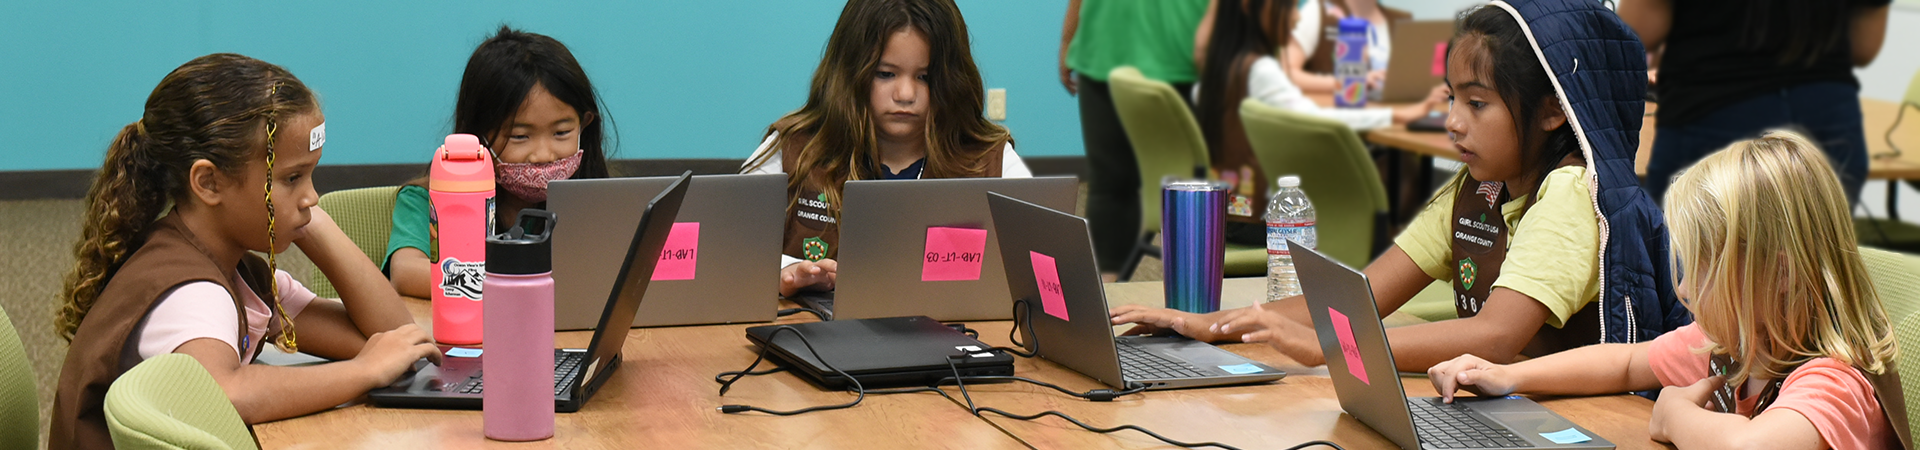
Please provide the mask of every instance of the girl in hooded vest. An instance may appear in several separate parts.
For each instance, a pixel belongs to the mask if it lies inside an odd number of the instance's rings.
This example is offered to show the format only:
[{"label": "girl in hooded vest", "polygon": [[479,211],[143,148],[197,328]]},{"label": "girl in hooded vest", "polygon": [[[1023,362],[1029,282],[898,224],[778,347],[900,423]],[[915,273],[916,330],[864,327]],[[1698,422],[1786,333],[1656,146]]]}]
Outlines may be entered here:
[{"label": "girl in hooded vest", "polygon": [[[1451,94],[1446,125],[1466,167],[1365,271],[1382,315],[1393,313],[1434,280],[1449,280],[1454,292],[1456,318],[1387,330],[1399,371],[1418,371],[1466,353],[1499,363],[1599,342],[1640,342],[1692,320],[1673,298],[1665,263],[1665,233],[1657,208],[1635,183],[1632,165],[1645,89],[1644,61],[1635,57],[1617,60],[1594,56],[1641,50],[1631,31],[1611,12],[1593,2],[1574,0],[1513,1],[1484,6],[1461,19],[1447,56],[1447,80]],[[1266,341],[1294,360],[1310,366],[1324,362],[1303,297],[1202,315],[1125,305],[1110,312],[1114,323],[1140,323],[1136,333],[1168,329],[1202,340]],[[1558,12],[1583,20],[1531,20]]]},{"label": "girl in hooded vest", "polygon": [[966,23],[952,0],[852,0],[846,4],[815,72],[806,103],[768,127],[764,140],[743,166],[743,174],[789,173],[787,216],[784,232],[780,294],[786,296],[801,290],[831,290],[836,277],[840,189],[848,180],[995,177],[1026,178],[1032,174],[1016,153],[1008,130],[984,118],[984,84],[972,57]]},{"label": "girl in hooded vest", "polygon": [[1906,422],[1894,360],[1896,349],[1893,330],[1858,252],[1845,190],[1824,153],[1807,138],[1791,132],[1775,131],[1713,153],[1682,173],[1667,193],[1665,204],[1673,234],[1674,266],[1684,275],[1677,287],[1699,321],[1643,343],[1595,345],[1510,365],[1493,364],[1468,354],[1429,369],[1435,388],[1449,401],[1456,389],[1497,396],[1517,392],[1554,395],[1594,395],[1663,388],[1651,416],[1651,438],[1683,448],[1869,449],[1901,448]]},{"label": "girl in hooded vest", "polygon": [[[475,135],[493,154],[496,165],[495,224],[516,224],[520,209],[544,207],[549,181],[610,177],[603,136],[609,119],[601,111],[599,96],[580,65],[566,46],[551,37],[503,27],[476,48],[463,73],[456,100],[453,133]],[[396,196],[386,260],[380,265],[397,291],[405,296],[427,298],[435,282],[430,275],[436,226],[432,222],[425,175],[403,186]]]},{"label": "girl in hooded vest", "polygon": [[[317,203],[311,175],[323,152],[326,121],[314,92],[281,67],[237,54],[212,54],[192,60],[169,73],[149,95],[141,119],[124,127],[110,144],[105,161],[88,194],[80,241],[75,246],[76,265],[65,279],[56,327],[70,343],[56,393],[49,448],[112,448],[103,409],[105,395],[115,378],[145,359],[168,353],[190,354],[206,368],[248,424],[319,412],[390,383],[420,358],[438,358],[438,352],[379,273]],[[297,245],[339,289],[342,299],[321,299],[275,266],[274,255]],[[249,364],[269,344],[339,362],[299,367]]]}]

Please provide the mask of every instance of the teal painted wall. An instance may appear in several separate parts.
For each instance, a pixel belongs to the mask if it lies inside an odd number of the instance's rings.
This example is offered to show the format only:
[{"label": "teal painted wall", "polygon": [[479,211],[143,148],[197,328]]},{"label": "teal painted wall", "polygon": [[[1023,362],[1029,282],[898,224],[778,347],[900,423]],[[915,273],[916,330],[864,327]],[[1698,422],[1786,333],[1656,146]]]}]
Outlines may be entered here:
[{"label": "teal painted wall", "polygon": [[[111,135],[138,118],[147,94],[167,72],[197,55],[234,51],[284,66],[321,94],[328,120],[329,143],[323,165],[423,162],[450,128],[453,98],[467,55],[502,22],[554,37],[569,45],[599,89],[618,131],[618,158],[746,158],[766,125],[803,102],[807,85],[843,2],[827,0],[752,1],[649,0],[632,2],[391,1],[256,2],[228,0],[174,2],[4,1],[0,8],[9,25],[0,28],[0,135],[8,136],[0,171],[98,168]],[[1076,103],[1059,84],[1055,70],[1064,1],[961,0],[987,88],[1008,88],[1008,121],[1023,156],[1082,155]]]}]

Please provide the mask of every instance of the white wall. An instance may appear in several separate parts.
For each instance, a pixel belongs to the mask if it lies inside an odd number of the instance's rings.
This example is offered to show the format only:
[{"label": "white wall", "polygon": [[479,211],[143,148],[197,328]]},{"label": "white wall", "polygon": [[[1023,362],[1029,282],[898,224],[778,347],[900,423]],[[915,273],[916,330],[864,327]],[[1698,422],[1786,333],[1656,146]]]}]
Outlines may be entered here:
[{"label": "white wall", "polygon": [[[1912,80],[1920,70],[1920,52],[1911,47],[1920,41],[1920,7],[1912,4],[1897,4],[1892,7],[1883,48],[1874,62],[1867,67],[1855,70],[1863,97],[1894,102],[1900,101]],[[1380,0],[1383,5],[1410,11],[1417,19],[1426,20],[1452,19],[1459,11],[1487,2],[1483,0]],[[1886,184],[1880,181],[1869,181],[1862,195],[1863,212],[1879,218],[1886,215]],[[1897,196],[1904,221],[1920,223],[1920,192],[1903,183]],[[1867,139],[1884,139],[1885,130],[1866,130]]]}]

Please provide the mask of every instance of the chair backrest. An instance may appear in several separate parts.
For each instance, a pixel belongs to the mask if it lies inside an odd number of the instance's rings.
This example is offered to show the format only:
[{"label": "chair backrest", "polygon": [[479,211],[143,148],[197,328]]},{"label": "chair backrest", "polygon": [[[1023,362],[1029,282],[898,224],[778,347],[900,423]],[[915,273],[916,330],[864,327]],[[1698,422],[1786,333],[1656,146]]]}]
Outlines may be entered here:
[{"label": "chair backrest", "polygon": [[[385,186],[334,191],[321,196],[317,205],[329,214],[342,230],[368,258],[376,264],[384,258],[392,225],[392,213],[399,186]],[[338,298],[338,292],[325,277],[316,270],[308,287],[321,297]]]},{"label": "chair backrest", "polygon": [[1911,431],[1920,430],[1920,354],[1913,353],[1920,350],[1920,314],[1914,314],[1920,311],[1920,256],[1899,253],[1865,247],[1860,247],[1861,256],[1890,323],[1894,326],[1895,335],[1900,351],[1895,364],[1900,379],[1902,393],[1905,398],[1907,423],[1895,426],[1904,426]]},{"label": "chair backrest", "polygon": [[221,388],[198,361],[184,354],[171,353],[148,359],[119,377],[110,387],[104,403],[104,411],[115,447],[121,449],[259,449],[254,437]]},{"label": "chair backrest", "polygon": [[1208,151],[1200,128],[1185,100],[1167,83],[1146,78],[1133,66],[1120,66],[1109,73],[1109,85],[1116,112],[1133,149],[1140,173],[1141,216],[1143,232],[1155,232],[1161,229],[1161,180],[1168,175],[1183,179],[1203,178],[1209,162]]},{"label": "chair backrest", "polygon": [[0,448],[35,448],[39,443],[39,426],[36,378],[20,338],[4,309],[0,309]]},{"label": "chair backrest", "polygon": [[1270,177],[1292,174],[1300,176],[1301,186],[1315,206],[1319,251],[1353,267],[1365,267],[1374,255],[1375,247],[1384,236],[1382,218],[1388,211],[1386,189],[1372,160],[1357,134],[1339,121],[1303,113],[1276,108],[1251,98],[1241,102],[1240,112],[1247,136],[1264,173]]}]

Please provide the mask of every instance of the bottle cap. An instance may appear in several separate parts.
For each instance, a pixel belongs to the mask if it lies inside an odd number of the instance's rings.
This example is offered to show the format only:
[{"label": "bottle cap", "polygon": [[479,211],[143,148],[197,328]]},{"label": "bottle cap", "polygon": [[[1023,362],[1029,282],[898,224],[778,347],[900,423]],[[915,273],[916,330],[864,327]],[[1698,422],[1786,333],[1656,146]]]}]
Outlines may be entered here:
[{"label": "bottle cap", "polygon": [[446,136],[443,146],[436,150],[430,165],[429,189],[444,192],[492,192],[495,188],[494,170],[492,156],[488,149],[481,145],[477,137],[467,134],[454,134]]},{"label": "bottle cap", "polygon": [[493,274],[531,275],[551,272],[551,234],[556,222],[556,215],[546,210],[528,208],[520,211],[518,223],[506,232],[489,237],[486,242],[487,272]]},{"label": "bottle cap", "polygon": [[1300,186],[1300,178],[1296,175],[1285,175],[1278,178],[1276,182],[1277,186],[1285,188],[1298,187]]}]

